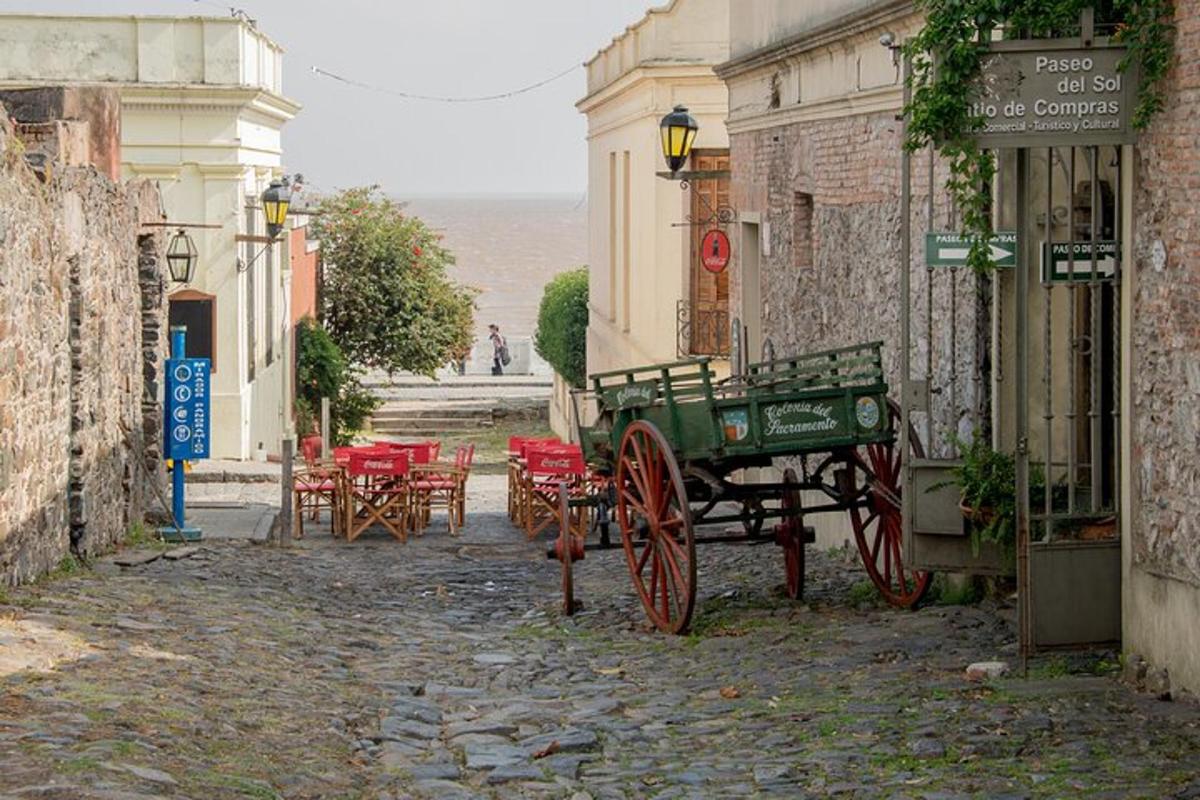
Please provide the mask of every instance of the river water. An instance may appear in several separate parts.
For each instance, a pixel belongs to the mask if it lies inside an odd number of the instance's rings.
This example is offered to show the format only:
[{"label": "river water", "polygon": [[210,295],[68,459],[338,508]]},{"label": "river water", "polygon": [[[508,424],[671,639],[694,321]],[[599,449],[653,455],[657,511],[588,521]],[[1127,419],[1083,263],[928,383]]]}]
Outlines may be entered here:
[{"label": "river water", "polygon": [[480,289],[476,319],[477,335],[485,339],[487,324],[495,322],[511,341],[531,338],[536,326],[536,316],[545,283],[557,273],[585,265],[587,254],[587,207],[582,193],[573,195],[424,196],[400,199],[407,203],[407,210],[444,235],[444,244],[456,255],[457,263],[451,270],[452,278]]}]

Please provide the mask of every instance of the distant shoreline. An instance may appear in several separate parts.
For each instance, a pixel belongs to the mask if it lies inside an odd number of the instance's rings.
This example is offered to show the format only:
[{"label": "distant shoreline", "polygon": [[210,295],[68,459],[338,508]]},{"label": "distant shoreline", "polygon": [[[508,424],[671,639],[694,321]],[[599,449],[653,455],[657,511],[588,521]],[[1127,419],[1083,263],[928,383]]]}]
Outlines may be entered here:
[{"label": "distant shoreline", "polygon": [[513,193],[427,193],[393,194],[389,195],[392,199],[400,202],[421,200],[501,200],[582,198],[586,193],[586,189],[582,189],[577,192]]}]

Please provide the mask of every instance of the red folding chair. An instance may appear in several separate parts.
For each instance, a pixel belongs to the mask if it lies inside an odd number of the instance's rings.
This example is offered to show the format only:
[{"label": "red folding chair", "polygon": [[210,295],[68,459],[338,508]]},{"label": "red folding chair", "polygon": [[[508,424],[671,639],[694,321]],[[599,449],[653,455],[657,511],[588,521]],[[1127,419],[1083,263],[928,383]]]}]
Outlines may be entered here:
[{"label": "red folding chair", "polygon": [[580,506],[568,509],[569,519],[563,520],[561,490],[564,484],[571,498],[583,498],[585,491],[586,465],[580,448],[575,445],[543,445],[527,447],[523,494],[525,505],[523,517],[527,538],[531,540],[553,524],[581,534],[585,524],[584,508]]},{"label": "red folding chair", "polygon": [[321,509],[329,508],[331,516],[331,531],[334,536],[340,535],[341,525],[341,471],[336,467],[311,466],[299,470],[293,475],[294,519],[294,537],[299,539],[304,537],[304,518],[307,514],[313,522],[318,521]]},{"label": "red folding chair", "polygon": [[406,543],[410,516],[409,478],[410,470],[409,454],[403,451],[391,452],[375,448],[351,451],[349,459],[347,490],[347,518],[345,528],[348,541],[353,541],[365,530],[376,523],[381,524],[394,538]]},{"label": "red folding chair", "polygon": [[457,535],[457,529],[465,524],[465,486],[474,452],[475,445],[457,448],[454,465],[434,463],[413,465],[412,496],[412,504],[415,530],[420,534],[430,520],[433,508],[440,507],[447,510],[449,528],[451,535]]},{"label": "red folding chair", "polygon": [[527,505],[524,490],[527,483],[525,472],[526,453],[529,447],[562,443],[557,437],[542,438],[530,437],[510,437],[508,455],[508,507],[510,519],[519,526],[525,527],[524,513]]}]

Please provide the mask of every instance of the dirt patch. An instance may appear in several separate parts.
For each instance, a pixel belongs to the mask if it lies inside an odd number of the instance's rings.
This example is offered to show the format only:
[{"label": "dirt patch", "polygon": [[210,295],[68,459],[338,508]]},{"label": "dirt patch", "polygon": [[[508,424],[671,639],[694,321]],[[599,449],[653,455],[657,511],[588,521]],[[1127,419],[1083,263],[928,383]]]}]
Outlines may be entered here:
[{"label": "dirt patch", "polygon": [[46,622],[30,619],[0,619],[0,678],[22,671],[47,672],[55,670],[59,665],[75,661],[95,651],[87,642],[75,635],[59,629]]}]

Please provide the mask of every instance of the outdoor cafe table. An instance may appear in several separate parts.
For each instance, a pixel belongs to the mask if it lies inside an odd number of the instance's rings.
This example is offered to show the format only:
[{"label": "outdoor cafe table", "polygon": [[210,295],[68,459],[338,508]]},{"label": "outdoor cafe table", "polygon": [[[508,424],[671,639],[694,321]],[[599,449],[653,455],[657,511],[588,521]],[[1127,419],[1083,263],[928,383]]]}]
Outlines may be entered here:
[{"label": "outdoor cafe table", "polygon": [[[420,450],[376,445],[334,448],[334,461],[341,473],[340,504],[344,514],[343,529],[351,542],[366,529],[376,523],[382,524],[396,539],[406,541],[409,522],[408,493],[409,466],[417,460]],[[429,450],[425,449],[423,454],[427,457]]]},{"label": "outdoor cafe table", "polygon": [[407,442],[377,441],[372,446],[391,451],[404,451],[409,453],[411,464],[429,464],[437,459],[440,448],[440,441]]}]

